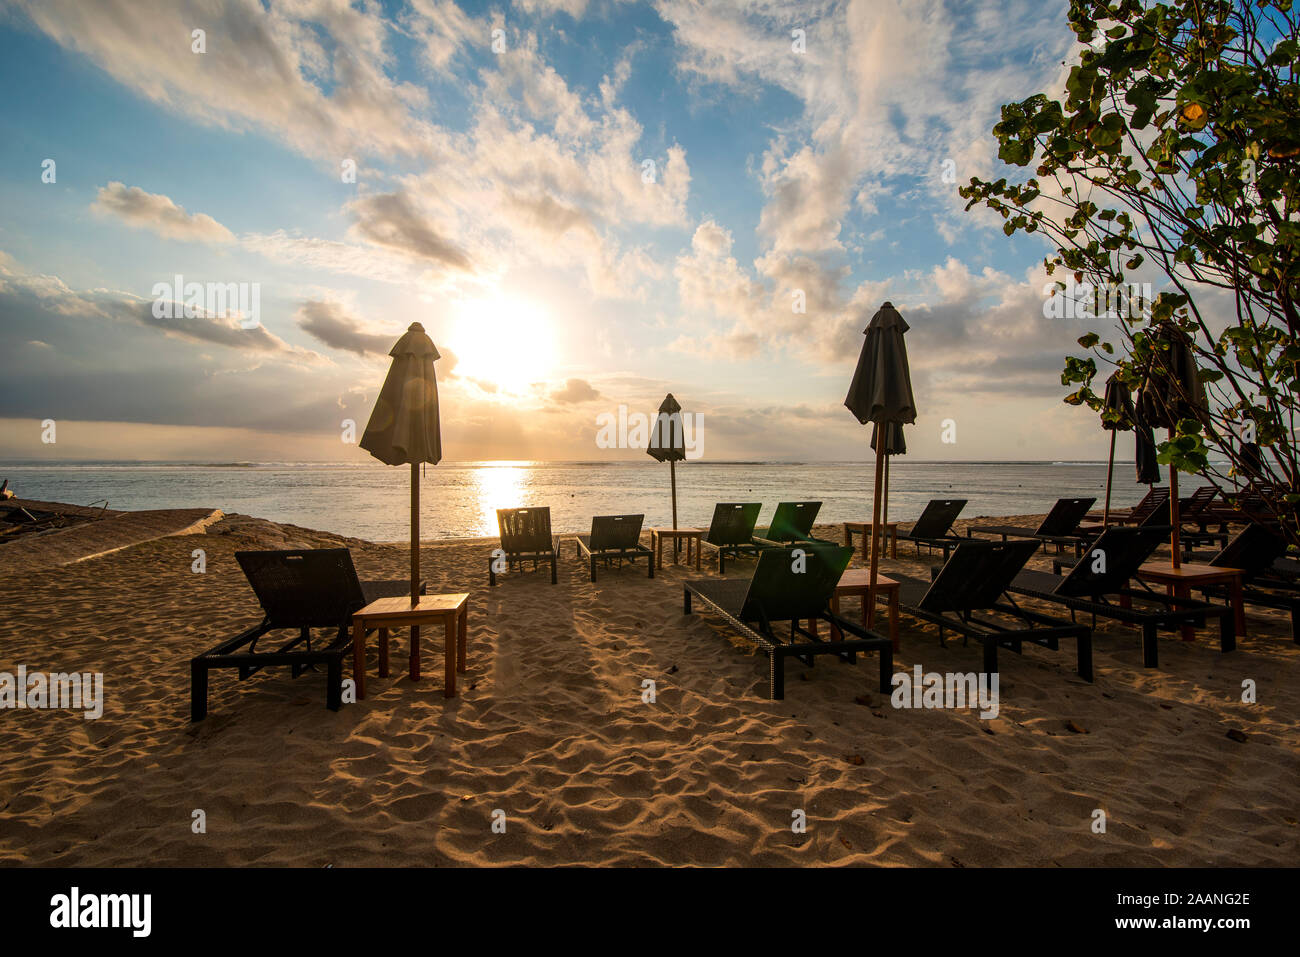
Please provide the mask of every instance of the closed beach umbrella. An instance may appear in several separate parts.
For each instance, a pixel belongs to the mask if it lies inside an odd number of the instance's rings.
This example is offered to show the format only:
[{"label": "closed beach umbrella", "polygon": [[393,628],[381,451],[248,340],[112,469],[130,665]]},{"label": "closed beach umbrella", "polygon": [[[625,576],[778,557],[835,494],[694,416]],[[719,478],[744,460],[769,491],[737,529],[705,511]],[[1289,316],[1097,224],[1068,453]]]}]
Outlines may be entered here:
[{"label": "closed beach umbrella", "polygon": [[[685,459],[685,448],[680,405],[670,392],[659,407],[647,452],[651,456],[661,463],[667,461],[670,465],[670,476],[672,503],[672,517],[674,530],[678,528],[675,475],[675,462]],[[675,552],[679,546],[678,540],[674,538],[674,546]]]},{"label": "closed beach umbrella", "polygon": [[1148,426],[1140,423],[1134,426],[1135,440],[1135,460],[1136,482],[1151,486],[1159,481],[1160,475],[1156,449],[1152,429]]},{"label": "closed beach umbrella", "polygon": [[440,356],[420,322],[413,322],[390,352],[392,362],[360,443],[370,454],[389,465],[409,464],[411,477],[411,595],[413,604],[418,600],[419,578],[419,463],[437,464],[442,456],[440,437],[438,393],[434,363]]},{"label": "closed beach umbrella", "polygon": [[[904,336],[909,327],[890,301],[880,307],[864,332],[865,338],[845,404],[862,425],[871,422],[887,428],[915,423],[916,413]],[[867,615],[873,617],[878,568],[884,465],[889,453],[885,450],[894,438],[888,430],[884,442],[875,442],[876,459]],[[901,427],[898,437],[901,444]]]},{"label": "closed beach umbrella", "polygon": [[1107,381],[1103,399],[1102,428],[1111,432],[1103,518],[1103,526],[1108,526],[1109,518],[1116,437],[1116,432],[1120,430],[1126,431],[1132,428],[1133,412],[1131,393],[1127,386],[1118,378],[1118,374],[1113,374]]},{"label": "closed beach umbrella", "polygon": [[[1199,377],[1190,338],[1172,322],[1164,321],[1152,329],[1153,351],[1145,370],[1137,401],[1136,413],[1148,426],[1168,429],[1171,440],[1179,421],[1188,417],[1204,421],[1207,405],[1205,389]],[[1180,565],[1180,522],[1176,467],[1170,463],[1170,494],[1172,566],[1177,569]]]}]

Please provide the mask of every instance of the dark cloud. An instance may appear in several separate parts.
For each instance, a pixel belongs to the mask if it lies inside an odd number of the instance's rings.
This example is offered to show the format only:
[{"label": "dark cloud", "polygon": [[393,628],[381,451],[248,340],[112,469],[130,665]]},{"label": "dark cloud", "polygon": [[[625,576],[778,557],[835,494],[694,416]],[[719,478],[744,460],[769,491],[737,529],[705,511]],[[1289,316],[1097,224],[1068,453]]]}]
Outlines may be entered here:
[{"label": "dark cloud", "polygon": [[406,193],[396,192],[361,197],[350,204],[359,236],[371,243],[452,269],[467,272],[472,270],[471,262],[465,252],[438,232],[421,211],[416,208]]},{"label": "dark cloud", "polygon": [[343,307],[338,303],[316,300],[309,300],[301,305],[295,315],[297,325],[316,340],[331,348],[354,353],[360,356],[375,355],[387,355],[399,335],[370,333],[362,321],[346,313]]}]

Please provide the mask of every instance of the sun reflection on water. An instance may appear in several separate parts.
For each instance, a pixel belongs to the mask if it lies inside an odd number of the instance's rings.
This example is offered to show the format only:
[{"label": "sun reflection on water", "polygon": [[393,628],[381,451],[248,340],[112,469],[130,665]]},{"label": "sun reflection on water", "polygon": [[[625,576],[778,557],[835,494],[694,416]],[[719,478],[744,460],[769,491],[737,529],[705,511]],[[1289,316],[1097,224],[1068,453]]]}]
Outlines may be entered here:
[{"label": "sun reflection on water", "polygon": [[520,507],[529,504],[523,500],[523,493],[526,486],[528,470],[515,463],[507,462],[499,462],[477,467],[474,472],[474,481],[477,486],[476,496],[478,529],[475,534],[480,537],[491,537],[498,533],[496,510],[500,508]]}]

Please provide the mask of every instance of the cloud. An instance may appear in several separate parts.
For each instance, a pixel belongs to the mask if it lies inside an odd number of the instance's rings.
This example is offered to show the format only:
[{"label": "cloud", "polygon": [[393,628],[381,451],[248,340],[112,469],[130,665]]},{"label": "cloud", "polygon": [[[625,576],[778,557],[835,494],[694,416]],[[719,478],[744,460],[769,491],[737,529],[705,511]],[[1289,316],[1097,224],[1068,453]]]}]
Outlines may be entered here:
[{"label": "cloud", "polygon": [[206,214],[188,212],[165,195],[149,193],[138,187],[127,187],[121,182],[113,181],[100,188],[92,208],[118,217],[132,226],[148,229],[165,238],[196,242],[226,243],[233,242],[235,237],[227,228]]},{"label": "cloud", "polygon": [[564,404],[575,404],[598,400],[602,395],[588,381],[578,378],[568,378],[563,388],[551,392],[550,397],[553,401]]},{"label": "cloud", "polygon": [[315,339],[330,348],[352,352],[363,357],[374,355],[387,355],[398,338],[396,334],[370,332],[362,321],[348,314],[340,303],[318,300],[310,300],[302,304],[294,315],[297,326]]},{"label": "cloud", "polygon": [[464,251],[441,233],[440,228],[418,207],[406,191],[359,197],[348,206],[355,218],[355,230],[358,236],[371,243],[450,270],[471,271],[471,263]]}]

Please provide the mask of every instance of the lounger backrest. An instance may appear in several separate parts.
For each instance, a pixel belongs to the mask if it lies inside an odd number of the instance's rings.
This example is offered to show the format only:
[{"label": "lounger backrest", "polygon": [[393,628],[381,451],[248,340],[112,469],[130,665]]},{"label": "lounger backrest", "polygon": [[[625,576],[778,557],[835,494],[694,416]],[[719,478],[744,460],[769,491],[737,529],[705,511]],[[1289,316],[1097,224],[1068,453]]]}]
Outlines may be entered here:
[{"label": "lounger backrest", "polygon": [[814,522],[822,502],[780,502],[770,524],[768,538],[777,541],[793,541],[807,538],[811,533]]},{"label": "lounger backrest", "polygon": [[1206,485],[1196,489],[1185,503],[1181,503],[1183,513],[1189,516],[1193,515],[1207,508],[1213,503],[1219,492],[1218,486]]},{"label": "lounger backrest", "polygon": [[277,627],[335,627],[349,623],[352,615],[366,604],[349,550],[345,549],[317,549],[311,550],[236,551],[236,557],[270,622]]},{"label": "lounger backrest", "polygon": [[[1169,527],[1171,523],[1171,514],[1169,492],[1165,490],[1163,497],[1153,504],[1150,509],[1145,515],[1140,517],[1137,527]],[[1139,517],[1135,513],[1134,517]]]},{"label": "lounger backrest", "polygon": [[961,542],[934,578],[919,604],[921,608],[932,612],[961,611],[988,608],[997,602],[1040,544],[1037,540],[999,542],[973,540]]},{"label": "lounger backrest", "polygon": [[1283,557],[1286,551],[1286,541],[1282,536],[1264,525],[1251,523],[1240,532],[1209,562],[1211,566],[1242,569],[1247,580],[1271,568],[1276,560]]},{"label": "lounger backrest", "polygon": [[1056,587],[1055,593],[1066,597],[1083,597],[1115,593],[1127,586],[1140,567],[1162,543],[1169,540],[1172,528],[1167,526],[1111,527],[1104,530],[1087,548],[1066,576]]},{"label": "lounger backrest", "polygon": [[509,554],[532,553],[546,553],[552,550],[552,537],[549,507],[497,509],[497,514],[502,550]]},{"label": "lounger backrest", "polygon": [[761,508],[761,503],[717,503],[715,510],[705,541],[716,546],[746,545],[750,543]]},{"label": "lounger backrest", "polygon": [[825,612],[836,587],[853,554],[853,549],[829,543],[819,544],[807,543],[788,548],[766,550],[760,556],[741,611],[741,619],[747,622],[800,620],[815,617]]},{"label": "lounger backrest", "polygon": [[590,538],[592,551],[633,549],[638,545],[645,514],[598,516],[593,518]]},{"label": "lounger backrest", "polygon": [[931,500],[908,534],[912,537],[927,538],[944,537],[948,534],[954,521],[967,503],[967,500]]},{"label": "lounger backrest", "polygon": [[1075,532],[1078,525],[1095,503],[1096,498],[1061,498],[1055,503],[1038,528],[1037,533],[1041,535],[1069,535]]},{"label": "lounger backrest", "polygon": [[1139,504],[1130,512],[1130,519],[1142,524],[1150,519],[1154,515],[1161,514],[1165,516],[1162,524],[1169,524],[1169,489],[1165,487],[1152,488]]}]

